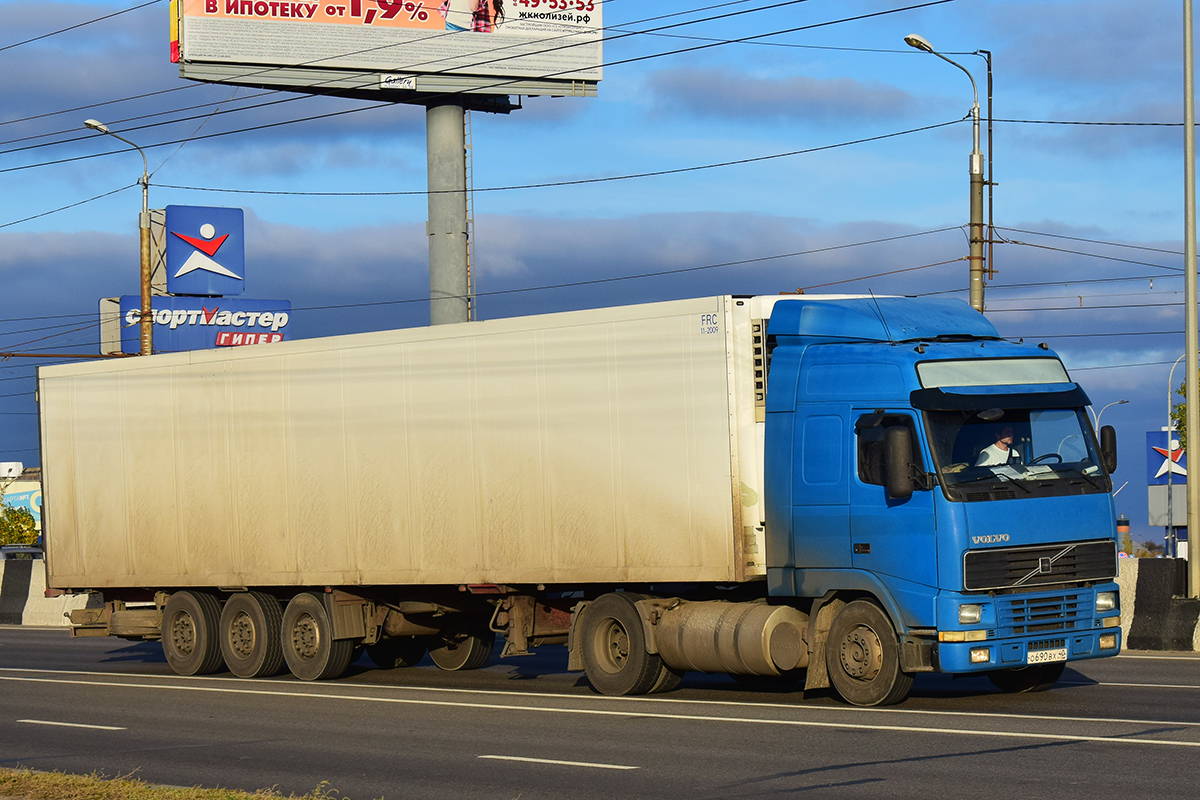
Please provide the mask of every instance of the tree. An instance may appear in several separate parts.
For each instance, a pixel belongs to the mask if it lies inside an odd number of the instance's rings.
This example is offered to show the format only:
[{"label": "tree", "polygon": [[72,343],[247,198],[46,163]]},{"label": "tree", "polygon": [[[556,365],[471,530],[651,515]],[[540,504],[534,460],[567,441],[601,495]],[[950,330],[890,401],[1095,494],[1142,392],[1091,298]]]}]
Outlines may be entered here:
[{"label": "tree", "polygon": [[35,519],[29,509],[6,506],[0,506],[0,545],[35,545],[38,538]]},{"label": "tree", "polygon": [[1184,399],[1172,405],[1169,417],[1170,421],[1174,428],[1175,438],[1180,442],[1180,448],[1186,451],[1186,380],[1179,385],[1175,393]]},{"label": "tree", "polygon": [[1160,551],[1164,550],[1163,545],[1153,540],[1148,540],[1141,543],[1141,547],[1144,548],[1147,553],[1148,557],[1156,557]]},{"label": "tree", "polygon": [[1130,533],[1127,531],[1121,534],[1121,538],[1120,547],[1121,551],[1130,556],[1134,555],[1134,544]]}]

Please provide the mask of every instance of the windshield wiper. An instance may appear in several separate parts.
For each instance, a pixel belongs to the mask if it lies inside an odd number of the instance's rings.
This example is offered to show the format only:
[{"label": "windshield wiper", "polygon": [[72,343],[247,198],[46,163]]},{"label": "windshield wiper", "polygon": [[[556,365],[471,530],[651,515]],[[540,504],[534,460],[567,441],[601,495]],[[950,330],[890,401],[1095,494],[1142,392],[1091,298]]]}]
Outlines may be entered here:
[{"label": "windshield wiper", "polygon": [[991,472],[991,473],[978,476],[964,481],[956,482],[955,487],[959,486],[981,482],[987,480],[999,479],[1012,484],[1018,486],[1028,493],[1033,493],[1029,487],[1025,486],[1023,481],[1015,479],[1001,473]]}]

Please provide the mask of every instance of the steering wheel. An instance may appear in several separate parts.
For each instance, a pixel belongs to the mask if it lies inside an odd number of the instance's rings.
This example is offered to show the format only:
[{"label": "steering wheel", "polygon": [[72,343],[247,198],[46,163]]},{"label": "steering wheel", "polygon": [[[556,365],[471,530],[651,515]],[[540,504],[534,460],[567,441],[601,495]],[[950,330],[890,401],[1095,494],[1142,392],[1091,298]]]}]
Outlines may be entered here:
[{"label": "steering wheel", "polygon": [[1061,455],[1057,453],[1048,453],[1039,456],[1029,461],[1029,465],[1035,465],[1045,461],[1051,460],[1055,463],[1062,463],[1063,459]]}]

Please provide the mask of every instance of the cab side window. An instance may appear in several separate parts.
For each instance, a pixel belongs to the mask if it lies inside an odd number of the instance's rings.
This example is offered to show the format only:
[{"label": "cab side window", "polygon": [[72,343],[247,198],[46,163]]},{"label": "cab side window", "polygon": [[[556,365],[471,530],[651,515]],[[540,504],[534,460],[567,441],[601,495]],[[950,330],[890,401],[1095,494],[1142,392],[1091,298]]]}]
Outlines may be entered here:
[{"label": "cab side window", "polygon": [[885,433],[888,428],[900,426],[908,429],[913,448],[912,461],[923,471],[923,466],[913,419],[906,415],[876,413],[860,416],[855,423],[857,443],[857,471],[860,481],[866,484],[882,486],[886,484],[885,465]]}]

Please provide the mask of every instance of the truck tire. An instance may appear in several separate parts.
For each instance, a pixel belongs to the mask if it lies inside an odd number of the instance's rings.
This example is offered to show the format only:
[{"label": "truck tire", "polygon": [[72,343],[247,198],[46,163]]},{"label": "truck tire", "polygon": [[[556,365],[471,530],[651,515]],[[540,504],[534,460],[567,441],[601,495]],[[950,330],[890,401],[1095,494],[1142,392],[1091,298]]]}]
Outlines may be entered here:
[{"label": "truck tire", "polygon": [[995,686],[1003,692],[1012,693],[1041,692],[1049,689],[1057,683],[1065,668],[1065,661],[990,672],[987,676]]},{"label": "truck tire", "polygon": [[220,605],[213,596],[200,592],[182,591],[171,595],[164,609],[162,624],[162,647],[168,664],[173,671],[181,675],[198,675],[216,673],[223,665],[222,653],[219,643],[219,621],[221,614]]},{"label": "truck tire", "polygon": [[473,670],[484,666],[490,658],[493,651],[495,640],[495,633],[488,628],[487,620],[472,620],[467,623],[449,627],[442,636],[433,638],[433,644],[429,649],[429,655],[438,668],[447,671]]},{"label": "truck tire", "polygon": [[389,669],[410,667],[419,663],[428,650],[428,641],[425,637],[406,636],[381,639],[373,644],[366,645],[367,653],[372,662],[381,669]]},{"label": "truck tire", "polygon": [[604,695],[641,695],[656,691],[665,691],[678,685],[680,674],[666,667],[659,655],[648,653],[642,619],[635,606],[640,597],[629,593],[610,593],[601,596],[587,607],[580,622],[580,643],[586,676],[595,690]]},{"label": "truck tire", "polygon": [[894,629],[886,613],[875,603],[865,600],[855,600],[844,606],[833,620],[825,650],[827,670],[833,687],[846,702],[858,706],[875,706],[895,704],[906,698],[913,684],[913,675],[901,671],[899,646]]},{"label": "truck tire", "polygon": [[344,673],[351,661],[355,647],[355,641],[351,639],[334,640],[333,635],[333,626],[320,598],[312,593],[302,593],[292,598],[287,605],[282,618],[282,640],[284,659],[291,673],[299,679],[307,681],[333,679]]},{"label": "truck tire", "polygon": [[220,648],[226,664],[234,675],[243,678],[251,678],[276,675],[284,664],[281,629],[282,623],[282,607],[275,597],[259,592],[238,592],[226,602],[220,617]]}]

